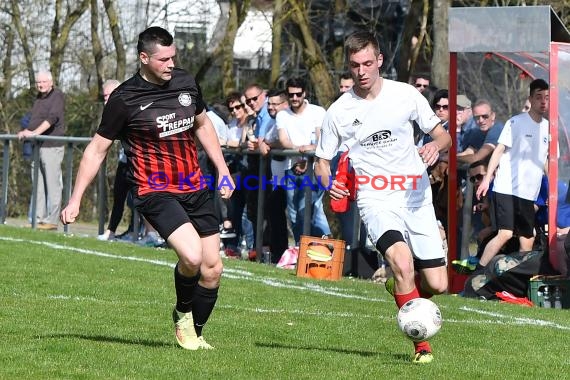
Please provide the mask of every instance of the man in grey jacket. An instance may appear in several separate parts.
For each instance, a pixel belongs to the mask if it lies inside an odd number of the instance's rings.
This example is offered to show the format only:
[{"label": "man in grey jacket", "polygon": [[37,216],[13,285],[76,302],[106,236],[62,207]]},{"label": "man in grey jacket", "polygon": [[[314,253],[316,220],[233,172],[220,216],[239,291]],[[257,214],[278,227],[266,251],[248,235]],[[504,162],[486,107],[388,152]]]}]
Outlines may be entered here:
[{"label": "man in grey jacket", "polygon": [[[38,229],[49,230],[56,230],[58,224],[62,198],[62,174],[61,165],[64,155],[64,143],[60,141],[42,141],[39,150],[39,166],[37,186],[36,220]],[[17,136],[22,139],[40,135],[47,136],[63,136],[65,131],[64,116],[64,95],[62,91],[54,87],[51,73],[46,71],[39,71],[35,77],[38,94],[32,107],[30,120],[27,128],[20,131]],[[36,163],[32,162],[32,169]]]}]

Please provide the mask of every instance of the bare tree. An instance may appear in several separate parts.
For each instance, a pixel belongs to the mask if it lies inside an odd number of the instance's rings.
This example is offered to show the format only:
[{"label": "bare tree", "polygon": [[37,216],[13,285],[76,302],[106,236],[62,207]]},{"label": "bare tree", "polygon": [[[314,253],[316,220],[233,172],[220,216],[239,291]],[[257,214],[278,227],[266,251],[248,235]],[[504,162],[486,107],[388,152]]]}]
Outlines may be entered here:
[{"label": "bare tree", "polygon": [[[345,25],[344,22],[348,8],[347,0],[334,0],[333,28],[338,28],[339,30],[344,32]],[[332,65],[336,71],[341,71],[346,70],[345,66],[344,53],[344,47],[343,42],[344,42],[341,38],[339,41],[335,40],[335,46],[332,52]],[[333,34],[336,38],[338,30],[333,30]]]},{"label": "bare tree", "polygon": [[303,47],[303,53],[304,63],[308,71],[311,82],[314,84],[315,94],[319,104],[328,107],[336,94],[333,84],[331,76],[329,75],[326,58],[312,35],[311,30],[306,2],[301,0],[288,0],[291,14],[291,20],[296,24],[300,31],[301,37],[301,43]]},{"label": "bare tree", "polygon": [[431,67],[431,72],[432,82],[437,86],[441,88],[448,88],[449,82],[449,60],[448,37],[448,9],[451,4],[450,0],[434,0],[433,7],[433,36],[434,42],[433,57]]},{"label": "bare tree", "polygon": [[92,47],[93,56],[95,63],[95,67],[97,79],[97,88],[100,89],[102,88],[104,74],[103,71],[103,50],[100,38],[98,32],[99,18],[99,14],[97,0],[90,0],[91,20],[90,26]]},{"label": "bare tree", "polygon": [[50,61],[50,69],[55,83],[58,83],[65,50],[68,42],[69,34],[73,26],[87,9],[89,5],[89,0],[82,0],[75,9],[67,9],[67,12],[64,12],[64,0],[56,0],[55,5],[55,15],[52,26],[50,37],[50,43],[51,49],[49,61]]},{"label": "bare tree", "polygon": [[28,73],[29,84],[35,83],[35,77],[32,52],[30,46],[26,29],[23,24],[18,0],[11,0],[11,11],[12,21],[20,39],[21,44]]},{"label": "bare tree", "polygon": [[[397,77],[399,81],[408,82],[411,73],[415,71],[420,53],[425,47],[429,37],[427,30],[429,9],[429,0],[413,0],[411,4],[410,9],[406,17],[402,39],[404,43],[401,45],[400,58]],[[415,37],[416,43],[412,43]]]},{"label": "bare tree", "polygon": [[126,63],[127,65],[126,52],[124,46],[124,42],[121,36],[119,17],[113,0],[103,0],[103,2],[107,16],[115,49],[116,59],[116,71],[114,77],[119,80],[124,80],[126,75]]},{"label": "bare tree", "polygon": [[233,52],[234,44],[238,29],[245,19],[250,6],[250,0],[230,0],[229,5],[229,18],[227,22],[227,26],[223,41],[220,46],[221,47],[222,69],[222,94],[226,94],[230,91],[234,90],[236,86],[233,73],[233,60],[234,56]]},{"label": "bare tree", "polygon": [[11,85],[13,74],[13,69],[11,65],[12,54],[14,45],[14,40],[15,38],[13,29],[6,26],[2,29],[4,29],[4,42],[2,46],[2,51],[5,51],[4,56],[2,62],[2,72],[4,80],[2,84],[0,81],[0,102],[8,100],[11,92]]},{"label": "bare tree", "polygon": [[283,23],[284,19],[283,10],[283,0],[276,0],[274,6],[272,33],[271,71],[270,78],[271,87],[275,85],[278,80],[281,73],[281,57],[282,37]]},{"label": "bare tree", "polygon": [[208,72],[216,61],[220,58],[222,59],[222,95],[235,88],[235,84],[233,72],[233,49],[236,35],[239,28],[244,21],[251,6],[251,0],[218,0],[221,10],[221,14],[214,32],[207,55],[197,71],[195,77],[198,82],[202,82]]}]

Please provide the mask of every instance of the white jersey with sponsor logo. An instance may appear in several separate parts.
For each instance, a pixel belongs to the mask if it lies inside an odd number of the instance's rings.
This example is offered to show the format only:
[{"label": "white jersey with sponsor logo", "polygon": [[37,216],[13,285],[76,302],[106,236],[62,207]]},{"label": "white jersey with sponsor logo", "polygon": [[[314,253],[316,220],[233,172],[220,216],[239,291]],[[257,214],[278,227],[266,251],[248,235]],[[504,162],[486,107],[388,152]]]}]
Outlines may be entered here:
[{"label": "white jersey with sponsor logo", "polygon": [[535,201],[538,195],[548,151],[548,144],[549,125],[548,120],[543,118],[540,123],[535,122],[528,113],[522,113],[513,117],[507,121],[500,135],[498,142],[506,147],[505,151],[501,157],[494,181],[493,191],[503,194],[513,195],[523,199]]},{"label": "white jersey with sponsor logo", "polygon": [[383,79],[382,89],[374,100],[366,100],[359,97],[351,90],[343,95],[328,109],[322,126],[321,135],[316,151],[318,157],[329,160],[333,158],[341,144],[348,145],[351,162],[359,179],[357,198],[359,206],[379,201],[388,203],[393,207],[418,207],[432,203],[432,198],[430,185],[425,166],[414,144],[413,128],[412,121],[416,121],[424,133],[429,133],[440,121],[434,113],[425,97],[409,84]]}]

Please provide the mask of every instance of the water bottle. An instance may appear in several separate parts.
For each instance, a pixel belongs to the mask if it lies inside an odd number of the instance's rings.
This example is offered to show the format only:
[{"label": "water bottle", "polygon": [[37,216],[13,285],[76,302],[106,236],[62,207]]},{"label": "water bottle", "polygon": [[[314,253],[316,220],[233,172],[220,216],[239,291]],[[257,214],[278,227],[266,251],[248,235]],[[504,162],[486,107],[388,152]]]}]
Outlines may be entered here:
[{"label": "water bottle", "polygon": [[[255,136],[254,127],[253,123],[248,123],[248,125],[246,131],[246,136],[249,142],[257,142],[257,138]],[[255,119],[252,120],[255,121]]]},{"label": "water bottle", "polygon": [[249,253],[245,236],[243,236],[240,245],[240,254],[242,259],[247,260],[249,259]]},{"label": "water bottle", "polygon": [[264,263],[270,265],[271,263],[271,254],[270,250],[268,246],[263,246],[262,250],[263,254],[263,259]]},{"label": "water bottle", "polygon": [[316,145],[317,143],[316,131],[313,131],[311,134],[311,140],[310,144],[312,145]]},{"label": "water bottle", "polygon": [[557,309],[562,309],[561,294],[560,290],[558,286],[557,285],[554,289],[554,308]]},{"label": "water bottle", "polygon": [[544,289],[543,294],[543,307],[546,308],[550,308],[552,307],[551,302],[549,290],[549,288],[547,285]]},{"label": "water bottle", "polygon": [[220,242],[220,248],[219,253],[220,257],[225,258],[228,256],[225,253],[224,244],[221,240]]},{"label": "water bottle", "polygon": [[[344,152],[340,157],[336,173],[335,178],[338,183],[338,187],[346,189],[350,187],[349,181],[354,180],[350,175],[349,165],[348,152]],[[346,196],[340,199],[332,199],[331,197],[330,204],[331,210],[335,212],[340,213],[347,212],[350,207],[349,200],[349,196]]]}]

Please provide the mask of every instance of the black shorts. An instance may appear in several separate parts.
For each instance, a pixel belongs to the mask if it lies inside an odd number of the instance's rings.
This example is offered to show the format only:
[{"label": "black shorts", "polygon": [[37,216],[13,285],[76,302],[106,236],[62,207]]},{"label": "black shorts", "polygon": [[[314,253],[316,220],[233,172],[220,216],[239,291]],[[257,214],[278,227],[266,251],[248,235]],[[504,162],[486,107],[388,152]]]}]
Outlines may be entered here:
[{"label": "black shorts", "polygon": [[529,238],[534,236],[534,224],[535,217],[534,202],[529,200],[523,199],[513,195],[509,195],[498,193],[494,193],[494,202],[496,217],[497,229],[500,229],[513,231],[513,235]]},{"label": "black shorts", "polygon": [[212,235],[219,232],[219,225],[220,221],[216,212],[212,195],[209,190],[205,189],[194,192],[180,194],[163,192],[158,192],[147,194],[143,196],[135,196],[133,203],[134,206],[158,232],[165,240],[178,228],[182,225],[189,222],[193,225],[200,237],[204,237]]}]

